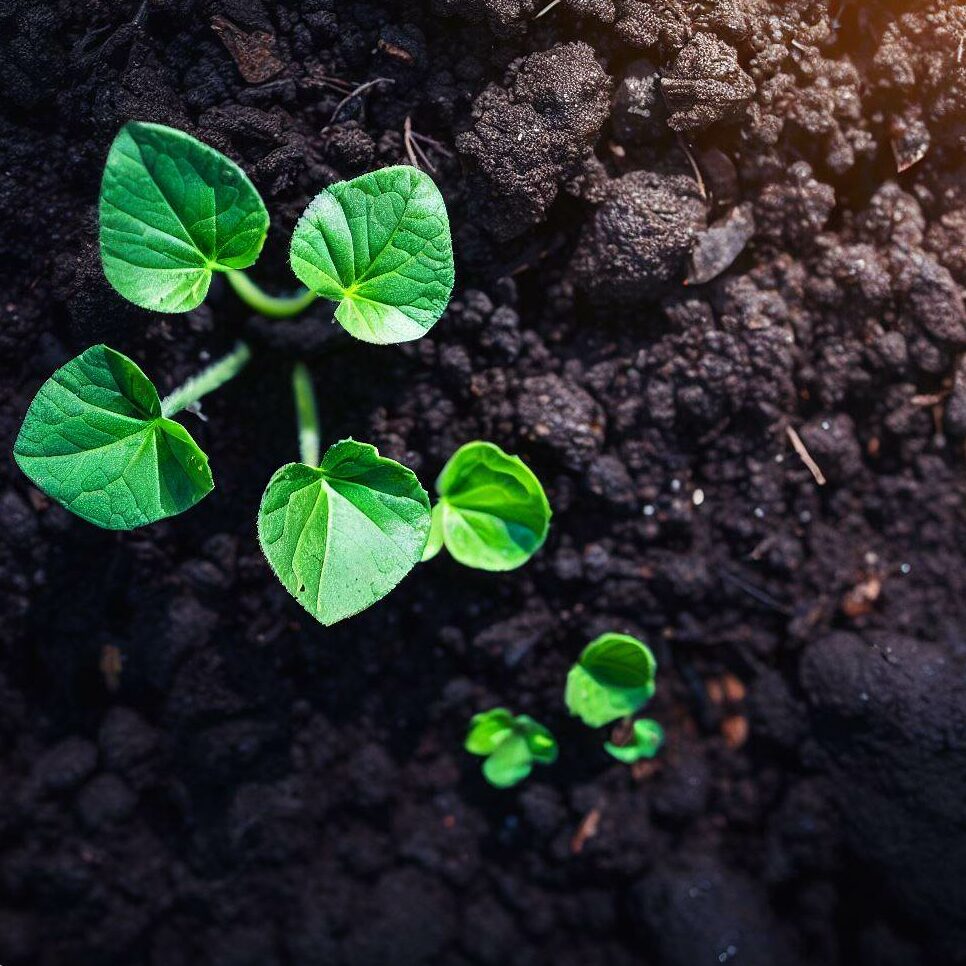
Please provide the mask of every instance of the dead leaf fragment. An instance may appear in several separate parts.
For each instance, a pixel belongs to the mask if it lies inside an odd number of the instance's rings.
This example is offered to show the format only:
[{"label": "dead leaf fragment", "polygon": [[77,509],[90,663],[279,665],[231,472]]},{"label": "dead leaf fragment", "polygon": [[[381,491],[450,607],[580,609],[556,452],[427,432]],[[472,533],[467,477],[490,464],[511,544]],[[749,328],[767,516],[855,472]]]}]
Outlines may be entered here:
[{"label": "dead leaf fragment", "polygon": [[890,141],[898,174],[906,171],[926,156],[932,140],[928,129],[919,116],[911,115],[893,119],[890,125]]},{"label": "dead leaf fragment", "polygon": [[841,606],[844,614],[851,619],[868,614],[881,594],[882,584],[878,577],[873,576],[861,582],[849,590],[843,597]]},{"label": "dead leaf fragment", "polygon": [[754,234],[755,226],[751,203],[746,203],[737,206],[698,235],[692,250],[686,284],[702,284],[711,280],[727,269],[741,253]]},{"label": "dead leaf fragment", "polygon": [[739,715],[734,715],[725,718],[721,724],[721,731],[727,745],[732,750],[736,750],[745,744],[749,735],[749,726],[747,717]]},{"label": "dead leaf fragment", "polygon": [[212,28],[222,41],[234,60],[243,79],[249,83],[257,84],[266,81],[280,73],[284,68],[284,64],[278,55],[277,45],[275,36],[263,31],[245,32],[235,24],[221,16],[215,16],[211,22]]},{"label": "dead leaf fragment", "polygon": [[577,829],[571,841],[570,849],[572,854],[576,855],[580,854],[588,840],[596,835],[598,830],[602,811],[598,808],[593,808],[583,819]]}]

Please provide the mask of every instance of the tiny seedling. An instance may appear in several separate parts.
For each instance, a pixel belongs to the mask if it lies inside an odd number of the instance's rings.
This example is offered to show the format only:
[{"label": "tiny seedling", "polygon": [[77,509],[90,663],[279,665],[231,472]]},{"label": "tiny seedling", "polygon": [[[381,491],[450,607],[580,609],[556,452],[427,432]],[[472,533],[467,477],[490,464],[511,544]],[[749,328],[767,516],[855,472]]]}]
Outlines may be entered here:
[{"label": "tiny seedling", "polygon": [[494,443],[475,441],[461,446],[447,462],[436,483],[439,499],[433,510],[431,535],[422,559],[429,560],[444,546],[457,561],[469,567],[490,571],[506,571],[521,567],[543,544],[548,533],[551,510],[544,491],[538,479],[519,457],[508,455]]},{"label": "tiny seedling", "polygon": [[471,720],[464,748],[472,754],[485,757],[482,769],[486,781],[498,788],[506,788],[517,784],[529,775],[534,763],[551,764],[556,760],[558,753],[557,743],[549,731],[527,715],[514,715],[505,708],[495,708],[474,716]]},{"label": "tiny seedling", "polygon": [[334,316],[350,334],[368,343],[389,344],[420,338],[439,319],[449,302],[454,282],[454,264],[450,229],[445,203],[431,177],[409,166],[389,167],[325,189],[308,205],[293,234],[290,254],[292,269],[309,289],[290,297],[268,295],[242,271],[256,262],[268,232],[269,216],[260,195],[240,167],[215,149],[181,131],[156,124],[132,122],[122,128],[111,147],[104,173],[100,201],[100,245],[106,277],[120,294],[139,306],[165,312],[186,312],[198,306],[207,295],[213,272],[225,272],[230,285],[247,304],[266,316],[280,318],[298,314],[320,296],[339,303]]},{"label": "tiny seedling", "polygon": [[249,348],[241,342],[234,351],[161,400],[154,385],[132,359],[103,345],[93,346],[58,369],[41,387],[28,410],[14,447],[15,460],[30,480],[48,496],[87,521],[110,530],[129,530],[188,510],[214,488],[206,456],[183,426],[171,418],[236,375],[249,359]]},{"label": "tiny seedling", "polygon": [[571,713],[579,717],[590,727],[600,727],[620,718],[636,713],[650,700],[655,690],[656,661],[649,648],[631,635],[607,632],[588,644],[568,674],[565,695],[565,701]]},{"label": "tiny seedling", "polygon": [[660,724],[652,719],[639,719],[634,722],[630,741],[623,745],[616,745],[611,742],[605,742],[604,747],[607,752],[617,760],[626,764],[632,764],[640,760],[654,758],[664,741],[664,731]]},{"label": "tiny seedling", "polygon": [[262,550],[280,581],[308,612],[326,626],[360,612],[390,592],[419,562],[430,531],[430,498],[410,469],[379,454],[372,445],[347,439],[330,446],[320,462],[317,408],[308,370],[300,363],[293,372],[293,390],[299,430],[301,462],[287,464],[274,474],[264,493],[258,515],[258,535]]}]

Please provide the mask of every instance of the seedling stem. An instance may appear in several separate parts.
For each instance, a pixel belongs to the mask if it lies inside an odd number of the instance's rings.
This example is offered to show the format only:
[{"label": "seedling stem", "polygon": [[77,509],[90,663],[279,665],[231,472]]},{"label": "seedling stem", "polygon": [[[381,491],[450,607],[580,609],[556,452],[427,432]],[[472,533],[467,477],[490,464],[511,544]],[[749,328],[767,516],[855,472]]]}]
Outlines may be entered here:
[{"label": "seedling stem", "polygon": [[247,344],[239,341],[230,353],[189,379],[162,400],[162,415],[168,418],[182,411],[192,404],[234,378],[244,367],[250,359],[251,353]]},{"label": "seedling stem", "polygon": [[292,382],[298,426],[301,462],[315,469],[319,464],[320,440],[318,410],[310,373],[305,364],[300,362],[293,367]]},{"label": "seedling stem", "polygon": [[254,310],[269,318],[287,318],[299,314],[318,298],[315,292],[305,289],[293,296],[272,296],[259,287],[245,272],[236,269],[225,272],[229,283],[239,297]]}]

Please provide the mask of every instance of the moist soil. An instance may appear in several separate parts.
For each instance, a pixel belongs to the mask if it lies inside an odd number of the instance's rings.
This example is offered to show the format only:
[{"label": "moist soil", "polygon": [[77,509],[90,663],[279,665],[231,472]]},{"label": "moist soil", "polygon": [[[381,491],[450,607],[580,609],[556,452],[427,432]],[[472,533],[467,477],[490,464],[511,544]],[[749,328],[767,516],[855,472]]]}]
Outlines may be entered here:
[{"label": "moist soil", "polygon": [[[0,5],[0,438],[0,938],[0,962],[17,964],[343,964],[914,965],[966,963],[966,574],[964,570],[966,13],[958,5],[804,0],[563,0],[545,13],[532,1],[1,0]],[[436,177],[451,210],[459,279],[452,307],[422,341],[380,348],[346,338],[321,303],[291,323],[258,319],[217,280],[205,306],[187,315],[161,316],[127,305],[103,280],[96,243],[96,196],[107,147],[129,118],[185,128],[241,162],[266,198],[274,224],[254,277],[275,290],[292,285],[285,250],[296,216],[325,184],[413,158]],[[288,379],[295,358],[312,364],[327,439],[351,435],[412,466],[428,486],[457,445],[481,437],[523,456],[546,484],[555,519],[545,548],[519,572],[491,576],[438,557],[366,613],[327,630],[314,623],[274,579],[257,546],[254,514],[267,479],[297,451]],[[134,357],[165,392],[243,334],[256,356],[243,375],[184,419],[211,459],[217,490],[188,514],[127,534],[86,526],[32,488],[8,455],[29,400],[53,368],[100,340]],[[586,642],[605,629],[637,633],[659,657],[659,689],[647,712],[665,726],[668,742],[654,761],[627,768],[602,752],[611,730],[589,731],[565,711],[565,673]],[[470,715],[496,704],[535,716],[558,736],[561,759],[510,791],[490,789],[461,745]]]}]

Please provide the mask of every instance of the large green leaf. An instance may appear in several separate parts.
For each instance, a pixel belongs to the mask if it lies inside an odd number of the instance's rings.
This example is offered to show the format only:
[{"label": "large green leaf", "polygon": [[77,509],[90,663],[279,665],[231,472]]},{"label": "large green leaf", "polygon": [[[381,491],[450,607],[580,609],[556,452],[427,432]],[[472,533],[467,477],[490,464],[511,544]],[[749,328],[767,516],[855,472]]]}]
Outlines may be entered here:
[{"label": "large green leaf", "polygon": [[287,464],[274,474],[263,496],[258,517],[258,529],[261,546],[278,578],[306,610],[327,626],[361,611],[389,593],[419,561],[429,535],[430,513],[428,496],[410,469],[379,455],[374,446],[347,439],[330,447],[318,468],[301,463]]},{"label": "large green leaf", "polygon": [[270,220],[260,196],[244,172],[223,154],[181,131],[156,124],[130,122],[122,128],[111,147],[104,172],[100,198],[100,244],[105,274],[118,293],[139,306],[165,312],[185,312],[200,304],[208,292],[212,271],[244,268],[254,263],[263,247]]},{"label": "large green leaf", "polygon": [[14,447],[14,457],[25,474],[50,497],[84,519],[107,529],[128,530],[183,512],[203,498],[213,487],[207,458],[182,425],[162,416],[157,389],[131,359],[105,346],[97,344],[59,369],[43,384],[29,408]]},{"label": "large green leaf", "polygon": [[654,695],[656,662],[649,648],[631,635],[608,633],[597,638],[588,645],[568,674],[565,698],[569,710],[591,727],[598,727],[637,711]]},{"label": "large green leaf", "polygon": [[454,558],[464,565],[488,571],[507,571],[521,566],[543,545],[548,531],[551,512],[544,490],[535,475],[518,457],[509,455],[493,443],[477,441],[465,444],[448,461],[437,481],[439,501],[434,510],[434,536],[427,548],[426,560],[444,544]]},{"label": "large green leaf", "polygon": [[371,343],[388,344],[421,338],[437,321],[448,304],[454,281],[454,266],[449,222],[443,198],[431,178],[411,166],[394,166],[329,186],[310,203],[297,225],[291,243],[291,267],[301,281],[320,296],[340,303],[334,316],[352,336]]},{"label": "large green leaf", "polygon": [[495,787],[504,788],[517,784],[529,775],[534,763],[551,764],[556,760],[558,752],[557,743],[548,729],[527,715],[514,716],[505,708],[494,708],[473,716],[464,746],[471,754],[487,757],[482,770],[487,781]]}]

